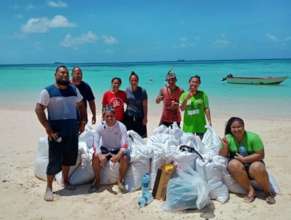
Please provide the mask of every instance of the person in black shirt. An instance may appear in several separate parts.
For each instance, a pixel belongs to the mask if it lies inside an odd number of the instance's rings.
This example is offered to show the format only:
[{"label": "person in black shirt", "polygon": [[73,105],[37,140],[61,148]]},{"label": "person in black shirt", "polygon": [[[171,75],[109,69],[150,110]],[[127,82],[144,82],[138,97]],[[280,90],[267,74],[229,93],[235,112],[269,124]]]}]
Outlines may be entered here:
[{"label": "person in black shirt", "polygon": [[77,66],[74,66],[72,70],[72,83],[78,88],[80,92],[83,97],[83,101],[85,105],[86,114],[86,122],[88,121],[87,110],[87,103],[88,101],[89,105],[92,115],[92,124],[95,124],[96,122],[96,109],[95,98],[91,88],[87,83],[82,80],[83,73],[82,72],[81,68]]}]

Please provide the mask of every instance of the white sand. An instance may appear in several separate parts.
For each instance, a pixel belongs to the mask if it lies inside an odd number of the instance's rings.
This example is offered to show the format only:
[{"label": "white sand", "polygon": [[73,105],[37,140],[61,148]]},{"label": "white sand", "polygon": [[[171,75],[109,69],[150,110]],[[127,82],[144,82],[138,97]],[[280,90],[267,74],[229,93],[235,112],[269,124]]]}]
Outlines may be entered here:
[{"label": "white sand", "polygon": [[[261,135],[265,145],[266,156],[265,161],[268,168],[277,179],[281,189],[281,193],[276,197],[277,203],[271,206],[261,199],[257,199],[251,204],[244,203],[242,198],[238,197],[237,195],[231,194],[229,202],[223,204],[213,201],[213,210],[194,211],[179,213],[172,213],[161,211],[161,202],[155,201],[143,209],[139,209],[137,205],[137,199],[140,192],[113,195],[106,190],[100,193],[87,194],[88,185],[80,187],[71,194],[64,191],[55,183],[54,191],[58,191],[55,202],[44,202],[43,197],[46,183],[35,178],[33,172],[33,164],[35,157],[38,138],[44,135],[44,131],[37,120],[33,110],[16,110],[0,109],[0,114],[1,122],[0,129],[1,135],[0,150],[0,219],[114,219],[136,219],[140,220],[147,219],[178,219],[198,219],[206,213],[212,213],[215,215],[214,219],[291,219],[291,162],[290,158],[291,148],[291,119],[261,120],[256,120],[244,117],[246,121],[246,126],[248,130],[254,131]],[[214,113],[213,118],[214,129],[222,136],[225,122],[230,115],[224,115],[217,117]],[[157,124],[160,116],[154,112],[150,112],[149,123],[149,134]]]}]

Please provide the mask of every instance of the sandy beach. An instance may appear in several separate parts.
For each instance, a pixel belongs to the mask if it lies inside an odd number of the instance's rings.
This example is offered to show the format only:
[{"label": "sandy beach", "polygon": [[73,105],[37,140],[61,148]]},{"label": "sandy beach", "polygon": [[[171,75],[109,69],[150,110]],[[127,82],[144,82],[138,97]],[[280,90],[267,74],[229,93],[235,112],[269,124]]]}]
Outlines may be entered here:
[{"label": "sandy beach", "polygon": [[[198,219],[202,218],[225,219],[290,219],[291,195],[291,165],[289,161],[291,151],[290,146],[291,120],[285,118],[273,120],[272,119],[258,120],[244,117],[247,129],[259,133],[264,141],[266,154],[265,161],[268,169],[278,180],[281,192],[276,198],[277,204],[270,206],[263,200],[258,198],[251,204],[244,203],[242,198],[234,194],[230,194],[230,199],[225,205],[214,201],[210,207],[201,211],[193,211],[174,213],[161,211],[161,201],[155,201],[143,209],[138,209],[137,200],[140,192],[125,194],[113,194],[106,190],[99,193],[87,194],[88,185],[81,186],[72,192],[65,191],[55,183],[53,188],[56,193],[55,202],[44,202],[43,195],[46,183],[36,178],[33,172],[33,167],[36,151],[38,138],[44,135],[44,131],[37,120],[33,110],[23,109],[0,109],[1,124],[0,183],[0,193],[1,197],[0,204],[0,219],[113,219],[162,219]],[[215,116],[215,111],[212,115],[214,127],[219,135],[223,134],[224,123],[230,115]],[[160,116],[154,112],[150,112],[148,129],[150,133],[156,126]]]}]

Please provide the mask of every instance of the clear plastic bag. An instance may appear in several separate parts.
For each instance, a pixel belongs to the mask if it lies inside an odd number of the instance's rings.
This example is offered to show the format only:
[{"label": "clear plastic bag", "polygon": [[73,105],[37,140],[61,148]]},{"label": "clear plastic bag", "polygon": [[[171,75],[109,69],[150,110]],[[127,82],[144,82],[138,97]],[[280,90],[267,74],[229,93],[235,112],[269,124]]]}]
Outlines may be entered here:
[{"label": "clear plastic bag", "polygon": [[164,203],[163,208],[165,210],[172,211],[176,211],[188,209],[195,209],[193,208],[201,209],[205,207],[210,202],[209,195],[209,190],[207,184],[200,176],[197,172],[192,169],[188,169],[186,170],[178,170],[174,177],[169,180],[167,188],[166,202]]}]

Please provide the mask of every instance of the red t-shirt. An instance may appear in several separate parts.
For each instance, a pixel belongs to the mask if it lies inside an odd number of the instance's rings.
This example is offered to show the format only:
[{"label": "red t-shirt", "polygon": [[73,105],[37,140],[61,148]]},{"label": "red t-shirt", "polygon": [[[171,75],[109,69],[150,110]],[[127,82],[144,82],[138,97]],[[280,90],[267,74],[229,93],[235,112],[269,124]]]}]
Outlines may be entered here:
[{"label": "red t-shirt", "polygon": [[181,122],[181,116],[179,106],[175,107],[177,108],[172,108],[171,106],[171,102],[174,101],[177,103],[179,103],[179,98],[183,91],[178,86],[172,93],[168,87],[165,87],[161,89],[160,93],[163,97],[163,110],[161,120],[161,122],[166,122],[170,123],[177,122]]},{"label": "red t-shirt", "polygon": [[122,121],[124,118],[124,103],[126,103],[126,94],[124,91],[120,91],[120,89],[116,94],[111,91],[109,91],[105,92],[103,96],[102,105],[105,106],[111,105],[115,110],[115,116],[118,121]]}]

